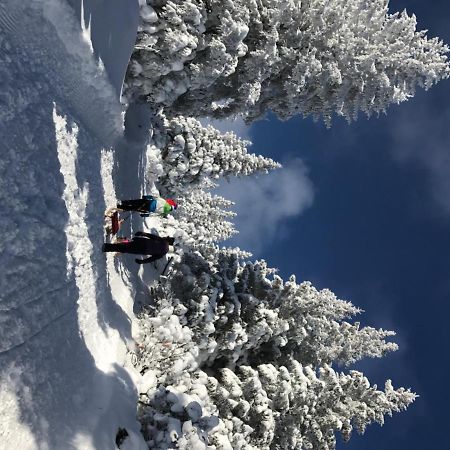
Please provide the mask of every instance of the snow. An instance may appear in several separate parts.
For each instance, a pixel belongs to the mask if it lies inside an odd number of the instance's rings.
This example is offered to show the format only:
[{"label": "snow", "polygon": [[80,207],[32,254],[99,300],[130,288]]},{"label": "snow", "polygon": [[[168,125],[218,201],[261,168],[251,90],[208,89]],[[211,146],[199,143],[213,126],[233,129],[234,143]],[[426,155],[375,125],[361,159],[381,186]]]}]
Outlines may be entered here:
[{"label": "snow", "polygon": [[73,8],[80,23],[84,38],[89,44],[99,64],[104,67],[117,96],[119,96],[128,63],[135,41],[139,18],[139,0],[64,0]]},{"label": "snow", "polygon": [[158,18],[156,13],[154,9],[149,5],[143,5],[142,7],[141,5],[140,13],[143,19],[147,22],[153,23],[158,21]]},{"label": "snow", "polygon": [[[0,438],[1,448],[26,450],[43,449],[110,450],[116,448],[115,439],[119,427],[127,430],[128,435],[121,448],[131,450],[147,449],[140,432],[140,425],[136,419],[137,385],[141,377],[130,365],[128,352],[134,350],[135,317],[132,310],[138,269],[124,261],[121,265],[109,254],[105,257],[100,248],[103,237],[103,211],[117,200],[118,186],[123,191],[128,171],[116,164],[128,148],[134,148],[134,157],[145,160],[139,153],[145,149],[141,141],[130,145],[124,134],[123,112],[118,100],[118,90],[109,83],[126,67],[128,57],[115,60],[116,68],[103,52],[104,67],[95,57],[98,17],[83,29],[69,5],[58,0],[36,0],[32,3],[3,0],[0,6],[0,77],[2,81],[0,119],[0,199],[4,213],[0,219],[1,244],[0,259]],[[109,2],[109,8],[116,8],[113,14],[128,16],[134,2]],[[120,36],[136,34],[136,29],[121,29]],[[140,191],[140,177],[131,187]],[[90,2],[84,0],[85,15]],[[128,130],[128,138],[133,137],[133,130]]]},{"label": "snow", "polygon": [[84,8],[84,0],[81,0],[81,12],[80,14],[83,19],[80,22],[81,27],[82,31],[82,36],[83,38],[88,44],[92,53],[94,53],[94,48],[92,43],[91,28],[91,17],[89,17],[89,20],[87,26],[84,17],[85,17]]},{"label": "snow", "polygon": [[148,393],[149,390],[155,388],[157,384],[157,375],[156,371],[152,370],[148,370],[142,377],[139,386],[139,393]]}]

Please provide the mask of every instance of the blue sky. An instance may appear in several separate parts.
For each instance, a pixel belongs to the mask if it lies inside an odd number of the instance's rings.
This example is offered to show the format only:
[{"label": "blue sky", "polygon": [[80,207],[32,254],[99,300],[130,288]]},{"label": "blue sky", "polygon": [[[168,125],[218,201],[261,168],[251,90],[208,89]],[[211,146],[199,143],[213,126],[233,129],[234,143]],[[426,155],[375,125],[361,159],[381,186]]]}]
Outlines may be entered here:
[{"label": "blue sky", "polygon": [[[253,140],[252,151],[271,157],[285,164],[287,169],[242,187],[231,184],[223,189],[226,195],[236,198],[238,212],[244,212],[236,223],[243,233],[234,242],[264,258],[286,278],[294,272],[300,280],[310,280],[319,288],[330,288],[341,298],[349,300],[366,311],[359,319],[364,324],[396,330],[400,350],[384,359],[365,361],[357,366],[373,381],[382,386],[385,379],[391,378],[395,386],[410,387],[421,396],[408,411],[387,419],[385,426],[371,425],[363,438],[354,436],[348,445],[341,444],[337,447],[353,450],[442,450],[450,447],[447,431],[450,396],[446,371],[450,365],[450,334],[448,324],[450,313],[450,80],[442,82],[427,92],[421,91],[409,102],[389,108],[387,116],[368,120],[363,116],[350,126],[339,118],[329,131],[322,124],[297,118],[281,123],[271,116],[247,129],[234,125]],[[428,37],[438,36],[450,45],[450,3],[444,1],[394,0],[390,2],[390,12],[405,8],[418,16],[419,29],[429,29]]]}]

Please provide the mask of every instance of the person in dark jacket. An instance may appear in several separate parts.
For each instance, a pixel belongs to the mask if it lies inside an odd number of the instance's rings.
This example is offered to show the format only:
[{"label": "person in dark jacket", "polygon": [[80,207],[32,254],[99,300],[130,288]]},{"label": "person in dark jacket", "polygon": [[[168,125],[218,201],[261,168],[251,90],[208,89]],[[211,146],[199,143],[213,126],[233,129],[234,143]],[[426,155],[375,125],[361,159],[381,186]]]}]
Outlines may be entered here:
[{"label": "person in dark jacket", "polygon": [[149,263],[157,260],[161,258],[169,252],[174,243],[174,237],[162,237],[152,234],[140,231],[135,233],[134,237],[130,240],[114,243],[104,243],[102,247],[102,252],[114,252],[135,254],[148,255],[152,255],[147,258],[141,260],[139,259],[135,259],[136,263],[141,264]]},{"label": "person in dark jacket", "polygon": [[156,213],[165,216],[170,213],[177,209],[177,204],[174,200],[170,199],[164,199],[160,197],[156,197],[149,195],[143,195],[141,199],[123,200],[119,202],[114,210],[125,211],[135,211],[139,212],[143,216],[149,216],[149,213]]}]

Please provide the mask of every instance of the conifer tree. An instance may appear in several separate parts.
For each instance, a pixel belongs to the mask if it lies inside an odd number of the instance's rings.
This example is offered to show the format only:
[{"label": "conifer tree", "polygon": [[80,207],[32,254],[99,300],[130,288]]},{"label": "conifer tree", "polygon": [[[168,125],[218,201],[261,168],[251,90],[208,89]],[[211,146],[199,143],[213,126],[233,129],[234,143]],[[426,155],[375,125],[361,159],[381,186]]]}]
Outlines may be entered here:
[{"label": "conifer tree", "polygon": [[385,416],[406,409],[414,400],[416,395],[402,388],[394,390],[390,381],[386,382],[384,391],[379,391],[376,385],[372,386],[362,373],[353,370],[348,374],[335,372],[330,366],[325,365],[317,371],[310,366],[304,366],[292,359],[287,366],[277,367],[271,364],[260,365],[256,368],[241,366],[236,374],[225,368],[215,382],[209,383],[210,396],[217,406],[232,440],[234,434],[250,426],[251,432],[246,435],[247,442],[260,450],[289,450],[296,449],[333,450],[337,447],[335,433],[340,433],[344,441],[349,441],[353,427],[362,435],[369,424],[376,422],[383,425]]},{"label": "conifer tree", "polygon": [[337,433],[348,441],[353,429],[362,434],[372,422],[383,423],[385,416],[404,409],[415,399],[415,394],[403,389],[394,390],[389,380],[381,392],[359,372],[339,373],[330,367],[332,363],[350,364],[364,357],[380,357],[397,347],[384,339],[394,333],[353,324],[348,320],[361,311],[350,303],[338,299],[328,290],[318,291],[308,283],[297,284],[293,276],[285,283],[264,261],[241,263],[241,251],[215,249],[204,255],[199,251],[186,251],[174,267],[171,276],[161,279],[153,289],[154,310],[151,318],[146,313],[141,316],[141,332],[138,358],[139,370],[150,383],[143,389],[140,416],[150,448],[165,449],[172,447],[207,449],[212,447],[234,450],[335,450]]},{"label": "conifer tree", "polygon": [[360,327],[358,322],[352,323],[347,321],[360,311],[350,303],[338,299],[328,290],[318,291],[307,282],[297,285],[293,276],[286,285],[277,275],[270,279],[271,270],[264,261],[241,265],[236,253],[220,253],[215,262],[208,262],[199,254],[185,254],[168,283],[168,288],[177,300],[185,309],[183,322],[195,331],[193,338],[200,350],[198,357],[199,363],[214,370],[224,367],[232,368],[244,364],[255,366],[266,363],[286,364],[292,357],[304,365],[322,366],[334,362],[344,365],[349,365],[366,357],[380,357],[397,349],[397,345],[385,340],[396,333],[369,327]]},{"label": "conifer tree", "polygon": [[228,220],[237,215],[229,209],[234,203],[220,196],[212,194],[202,189],[196,189],[187,193],[187,195],[179,197],[179,208],[176,220],[176,226],[179,234],[183,233],[183,243],[193,249],[197,249],[206,244],[210,244],[223,241],[237,233],[232,222]]},{"label": "conifer tree", "polygon": [[436,38],[428,39],[425,32],[416,30],[416,18],[405,13],[388,14],[388,0],[305,0],[301,1],[285,0],[146,0],[151,6],[145,7],[136,49],[133,54],[126,83],[128,95],[145,96],[152,103],[165,105],[167,113],[206,116],[220,118],[241,115],[251,121],[271,110],[284,120],[295,115],[322,117],[328,125],[334,113],[350,121],[356,119],[359,111],[368,114],[384,112],[389,104],[402,102],[414,95],[417,86],[427,89],[450,73],[445,54],[449,48]]},{"label": "conifer tree", "polygon": [[190,190],[200,187],[206,187],[205,182],[233,176],[242,176],[257,173],[265,173],[281,166],[271,159],[249,153],[246,148],[252,143],[241,139],[231,132],[223,133],[211,126],[203,126],[198,120],[188,117],[178,116],[171,119],[165,119],[162,126],[156,128],[153,138],[161,150],[161,160],[163,171],[163,175],[159,177],[157,184],[162,194],[179,195],[186,195]]}]

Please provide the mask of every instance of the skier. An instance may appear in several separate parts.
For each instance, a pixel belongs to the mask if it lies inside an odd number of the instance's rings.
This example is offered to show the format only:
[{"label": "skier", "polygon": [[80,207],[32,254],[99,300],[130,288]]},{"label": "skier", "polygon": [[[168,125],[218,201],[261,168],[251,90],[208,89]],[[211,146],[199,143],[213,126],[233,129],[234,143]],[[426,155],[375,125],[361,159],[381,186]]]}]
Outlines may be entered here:
[{"label": "skier", "polygon": [[130,240],[126,240],[116,243],[104,243],[102,246],[102,252],[114,252],[135,254],[148,255],[152,255],[144,259],[135,259],[136,263],[141,264],[149,263],[160,259],[170,251],[173,251],[173,246],[175,238],[171,237],[164,237],[140,231],[135,233],[135,236]]},{"label": "skier", "polygon": [[165,216],[172,211],[177,209],[177,204],[174,200],[170,199],[164,199],[160,197],[155,197],[151,195],[143,195],[141,199],[123,200],[117,204],[117,210],[122,211],[136,211],[140,213],[144,217],[148,217],[150,213],[156,213]]}]

